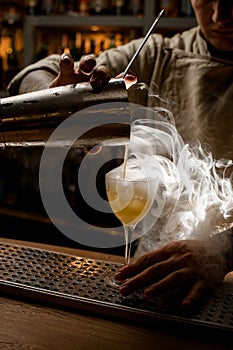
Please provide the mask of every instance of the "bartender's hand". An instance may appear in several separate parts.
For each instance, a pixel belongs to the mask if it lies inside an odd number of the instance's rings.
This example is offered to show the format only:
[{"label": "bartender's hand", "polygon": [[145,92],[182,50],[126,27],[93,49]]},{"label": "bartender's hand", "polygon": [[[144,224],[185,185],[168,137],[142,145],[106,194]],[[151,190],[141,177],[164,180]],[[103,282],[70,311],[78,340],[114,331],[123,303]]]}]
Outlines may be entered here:
[{"label": "bartender's hand", "polygon": [[155,251],[145,254],[132,263],[120,269],[115,275],[116,280],[129,279],[118,288],[125,297],[140,288],[144,288],[144,293],[150,300],[168,291],[178,289],[182,292],[182,304],[183,308],[188,309],[194,305],[201,297],[204,291],[213,289],[222,282],[227,271],[225,261],[218,245],[210,241],[190,240],[185,240],[170,243]]},{"label": "bartender's hand", "polygon": [[50,88],[60,86],[71,84],[75,84],[83,82],[90,82],[94,90],[101,91],[110,79],[111,78],[109,70],[106,66],[101,66],[96,69],[96,62],[93,56],[91,55],[84,56],[80,59],[79,66],[76,70],[74,67],[74,62],[72,56],[69,54],[65,53],[61,55],[60,64],[60,71],[57,77],[54,79],[50,85]]}]

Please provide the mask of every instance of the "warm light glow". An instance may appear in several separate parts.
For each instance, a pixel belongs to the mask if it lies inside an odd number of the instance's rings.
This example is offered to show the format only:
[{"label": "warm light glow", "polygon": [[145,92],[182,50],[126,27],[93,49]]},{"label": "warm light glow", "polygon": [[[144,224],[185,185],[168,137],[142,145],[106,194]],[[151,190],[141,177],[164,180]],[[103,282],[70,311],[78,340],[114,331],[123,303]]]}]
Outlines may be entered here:
[{"label": "warm light glow", "polygon": [[11,38],[8,36],[3,36],[1,37],[0,46],[0,56],[2,57],[3,61],[3,70],[6,71],[7,71],[8,67],[7,61],[7,57],[8,51],[11,46]]},{"label": "warm light glow", "polygon": [[91,28],[91,31],[95,31],[96,32],[100,30],[100,27],[98,26],[91,26],[90,30]]},{"label": "warm light glow", "polygon": [[101,265],[96,264],[95,260],[91,261],[92,260],[87,260],[86,262],[85,258],[81,260],[79,259],[81,258],[77,258],[77,259],[69,263],[69,266],[74,269],[74,270],[70,271],[70,274],[74,273],[77,268],[79,272],[79,276],[88,276],[90,279],[90,277],[98,275],[102,268]]},{"label": "warm light glow", "polygon": [[12,54],[13,51],[12,48],[9,47],[7,50],[7,54]]}]

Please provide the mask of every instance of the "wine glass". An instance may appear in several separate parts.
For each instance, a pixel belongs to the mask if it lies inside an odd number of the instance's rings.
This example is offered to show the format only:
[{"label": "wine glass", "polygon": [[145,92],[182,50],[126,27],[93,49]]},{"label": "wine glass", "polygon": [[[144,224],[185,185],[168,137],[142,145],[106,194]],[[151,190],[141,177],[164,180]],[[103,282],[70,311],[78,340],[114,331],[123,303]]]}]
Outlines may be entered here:
[{"label": "wine glass", "polygon": [[[108,201],[112,210],[115,215],[121,222],[124,228],[125,238],[125,264],[130,264],[130,257],[131,243],[135,238],[134,234],[136,225],[147,215],[153,204],[155,195],[156,183],[154,178],[149,177],[139,169],[131,171],[127,171],[123,177],[121,167],[112,170],[105,175],[105,182]],[[117,285],[118,282],[112,281],[111,285]]]}]

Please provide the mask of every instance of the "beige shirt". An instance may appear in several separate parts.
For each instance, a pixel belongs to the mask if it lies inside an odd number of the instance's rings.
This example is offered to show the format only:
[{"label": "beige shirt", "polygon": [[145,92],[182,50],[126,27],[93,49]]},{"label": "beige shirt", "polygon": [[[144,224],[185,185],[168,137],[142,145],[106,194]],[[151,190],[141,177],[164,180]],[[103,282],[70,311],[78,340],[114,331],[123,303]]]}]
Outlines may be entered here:
[{"label": "beige shirt", "polygon": [[[171,105],[177,128],[184,140],[189,143],[199,141],[211,146],[211,150],[215,158],[233,158],[233,61],[216,58],[211,56],[206,43],[199,33],[200,28],[196,27],[170,38],[164,38],[160,35],[156,34],[151,35],[146,44],[135,61],[132,70],[138,75],[138,81],[148,84],[150,95],[145,103],[149,106],[157,105],[159,99],[154,96],[158,94],[166,103],[166,107]],[[126,45],[103,52],[97,59],[97,65],[105,64],[110,68],[113,77],[124,71],[125,68],[141,42],[141,38]],[[21,82],[25,75],[32,71],[44,69],[54,76],[58,73],[59,55],[53,55],[21,71],[13,80],[9,86],[10,94],[17,94]],[[135,102],[144,104],[144,94],[138,94]]]},{"label": "beige shirt", "polygon": [[[152,35],[136,60],[132,68],[139,78],[139,82],[144,82],[148,85],[151,96],[147,100],[147,105],[152,106],[157,105],[158,99],[154,96],[157,94],[169,104],[173,105],[174,116],[177,128],[184,140],[189,143],[199,141],[210,146],[215,158],[228,158],[233,159],[233,62],[211,57],[206,43],[201,36],[198,27],[176,35],[170,39],[156,35]],[[123,71],[141,41],[137,40],[125,46],[107,52],[99,57],[98,64],[106,64],[111,68],[113,76]]]}]

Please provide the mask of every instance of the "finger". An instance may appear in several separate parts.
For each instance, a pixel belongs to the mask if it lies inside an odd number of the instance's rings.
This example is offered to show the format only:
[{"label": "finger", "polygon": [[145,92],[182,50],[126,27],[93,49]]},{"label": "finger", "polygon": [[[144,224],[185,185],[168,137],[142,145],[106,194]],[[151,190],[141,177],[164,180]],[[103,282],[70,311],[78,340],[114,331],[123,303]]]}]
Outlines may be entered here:
[{"label": "finger", "polygon": [[138,274],[136,276],[129,279],[119,287],[119,291],[124,295],[128,295],[135,291],[136,290],[141,288],[149,284],[149,283],[153,283],[158,280],[163,272],[165,263],[158,263],[158,264],[150,266],[150,267]]},{"label": "finger", "polygon": [[[132,85],[136,84],[138,79],[136,75],[137,74],[132,73],[128,73],[125,77],[124,79],[125,83],[127,89],[131,87]],[[121,73],[114,78],[123,78],[124,73]]]},{"label": "finger", "polygon": [[148,260],[148,254],[146,254],[138,259],[134,262],[124,266],[117,271],[114,276],[115,279],[118,280],[123,280],[129,278],[138,274],[148,267],[149,266],[147,262]]},{"label": "finger", "polygon": [[130,278],[139,274],[143,271],[147,269],[151,264],[150,264],[148,255],[146,255],[142,257],[144,258],[140,258],[135,262],[125,266],[120,269],[115,273],[114,278],[117,280],[124,280]]},{"label": "finger", "polygon": [[67,53],[63,53],[60,59],[60,74],[63,75],[69,75],[73,73],[74,71],[74,63],[73,59],[71,55]]},{"label": "finger", "polygon": [[[171,278],[167,280],[172,284],[172,276],[177,272],[180,274],[180,280],[182,276],[182,278],[186,280],[189,278],[184,275],[185,273],[187,274],[188,270],[190,276],[190,269],[185,269],[182,267],[187,265],[186,262],[189,256],[190,255],[186,254],[181,257],[177,258],[174,262],[174,258],[171,258],[165,261],[152,265],[140,273],[133,277],[129,279],[119,288],[120,292],[124,295],[128,295],[136,290],[149,285],[153,285],[151,290],[149,286],[146,290],[148,290],[148,293],[153,292],[153,288],[155,288],[157,282],[160,280],[166,281],[166,276],[171,276]],[[175,268],[178,271],[173,272]],[[182,275],[181,271],[184,271]]]},{"label": "finger", "polygon": [[185,309],[189,309],[200,299],[204,292],[207,288],[203,280],[198,280],[192,287],[189,292],[187,296],[183,299],[182,304],[183,308]]},{"label": "finger", "polygon": [[159,261],[164,261],[172,256],[172,253],[168,254],[164,248],[161,248],[157,250],[143,255],[136,260],[132,263],[123,267],[115,274],[115,278],[118,280],[123,280],[132,277],[146,269],[150,266],[154,264],[161,262]]},{"label": "finger", "polygon": [[193,277],[192,274],[188,268],[182,268],[182,269],[174,271],[164,278],[158,282],[146,288],[144,292],[145,296],[149,298],[153,298],[166,292],[172,289],[173,289],[187,285]]},{"label": "finger", "polygon": [[90,80],[90,84],[91,84],[93,89],[98,92],[99,91],[101,91],[105,86],[107,84],[111,77],[109,70],[106,66],[101,66],[93,70],[92,76]]},{"label": "finger", "polygon": [[167,287],[175,288],[178,281],[180,283],[187,282],[195,277],[193,270],[187,267],[190,259],[190,253],[186,253],[181,256],[175,257],[171,257],[166,260],[152,265],[146,269],[132,277],[124,277],[124,279],[128,279],[126,283],[121,286],[120,292],[127,295],[140,288],[145,287],[152,284],[151,288],[147,287],[146,292],[149,295],[151,292],[153,296],[153,294],[157,287],[159,293],[160,283],[161,282],[157,282],[162,279],[161,287],[166,289],[166,283],[168,283]]},{"label": "finger", "polygon": [[93,55],[86,55],[88,56],[83,56],[80,60],[79,64],[79,68],[78,69],[80,73],[86,74],[90,74],[93,70],[96,64],[96,61]]},{"label": "finger", "polygon": [[137,83],[137,79],[138,80],[136,75],[132,74],[127,74],[124,79],[126,86],[127,90],[128,89],[133,85]]}]

